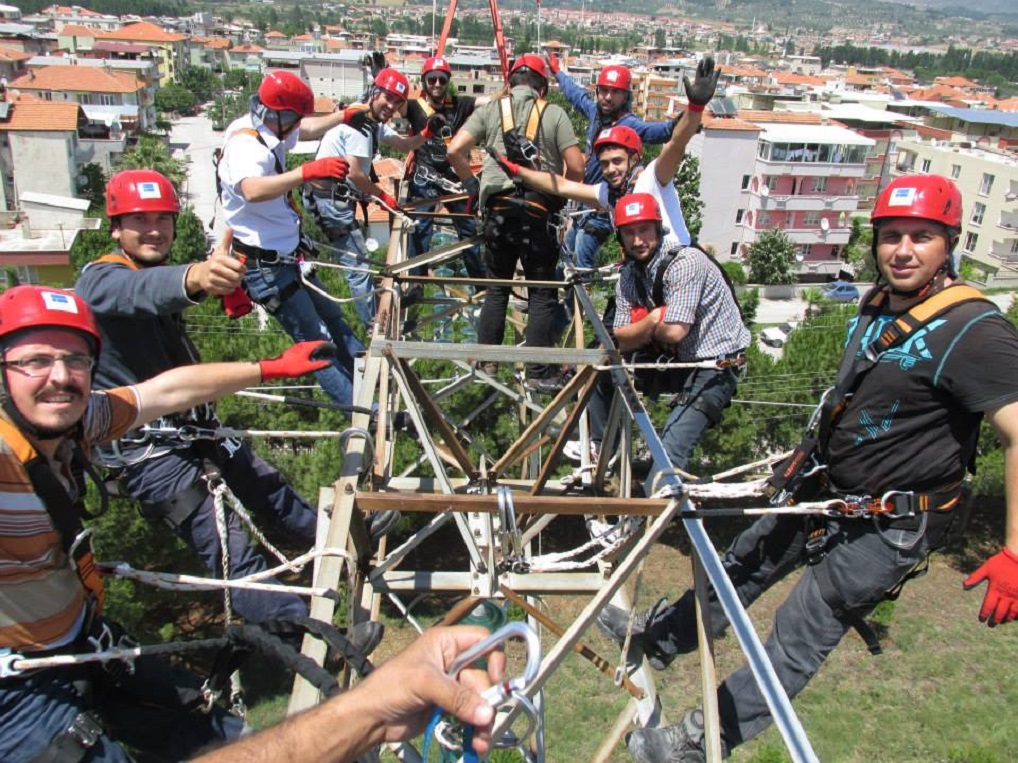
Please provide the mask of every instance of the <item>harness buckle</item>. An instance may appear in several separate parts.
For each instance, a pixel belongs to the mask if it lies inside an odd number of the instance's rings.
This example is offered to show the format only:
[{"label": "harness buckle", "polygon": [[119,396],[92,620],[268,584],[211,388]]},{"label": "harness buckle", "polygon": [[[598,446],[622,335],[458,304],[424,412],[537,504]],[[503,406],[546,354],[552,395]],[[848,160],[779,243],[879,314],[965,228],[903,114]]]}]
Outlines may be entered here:
[{"label": "harness buckle", "polygon": [[88,710],[80,713],[72,720],[71,724],[65,732],[83,747],[87,749],[92,748],[103,734],[103,729],[99,722],[93,716]]},{"label": "harness buckle", "polygon": [[[915,495],[914,491],[887,490],[879,499],[879,508],[873,512],[890,519],[896,519],[907,518],[915,516],[912,499]],[[895,498],[899,496],[906,498],[904,511],[899,510],[900,501]]]}]

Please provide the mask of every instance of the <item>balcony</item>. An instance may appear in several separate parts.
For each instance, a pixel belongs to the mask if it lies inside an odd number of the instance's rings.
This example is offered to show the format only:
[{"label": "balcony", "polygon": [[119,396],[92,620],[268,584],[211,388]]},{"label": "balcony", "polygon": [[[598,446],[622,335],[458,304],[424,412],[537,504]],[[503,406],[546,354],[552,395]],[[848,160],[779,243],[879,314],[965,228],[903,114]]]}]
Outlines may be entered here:
[{"label": "balcony", "polygon": [[792,161],[779,161],[757,158],[760,165],[760,174],[771,175],[845,177],[857,178],[865,176],[866,170],[866,161],[854,164]]},{"label": "balcony", "polygon": [[826,231],[816,226],[816,228],[784,228],[783,232],[787,234],[792,241],[797,244],[823,244],[841,246],[847,245],[851,234],[851,228],[843,228],[833,227]]},{"label": "balcony", "polygon": [[783,195],[771,194],[767,196],[760,195],[759,209],[769,211],[817,211],[850,212],[856,210],[858,203],[858,196],[828,196],[819,194]]},{"label": "balcony", "polygon": [[95,148],[91,141],[80,141],[75,149],[74,160],[76,164],[81,165],[92,162],[95,155]]}]

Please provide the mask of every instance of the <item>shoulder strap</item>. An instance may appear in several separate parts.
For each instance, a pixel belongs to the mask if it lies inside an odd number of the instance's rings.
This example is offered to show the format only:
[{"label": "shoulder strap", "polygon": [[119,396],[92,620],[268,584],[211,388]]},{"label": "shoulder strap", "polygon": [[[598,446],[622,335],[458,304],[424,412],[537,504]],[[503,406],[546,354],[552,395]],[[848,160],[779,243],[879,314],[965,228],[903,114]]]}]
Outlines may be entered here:
[{"label": "shoulder strap", "polygon": [[135,262],[122,253],[108,253],[96,259],[87,265],[86,267],[96,264],[105,263],[113,263],[123,265],[133,270],[141,270],[140,266]]},{"label": "shoulder strap", "polygon": [[429,117],[436,113],[434,108],[426,98],[421,97],[416,99],[415,99],[417,103],[424,113],[426,117]]},{"label": "shoulder strap", "polygon": [[515,119],[513,114],[511,97],[507,95],[499,97],[499,106],[503,133],[507,133],[515,129]]},{"label": "shoulder strap", "polygon": [[529,115],[525,134],[528,139],[533,142],[537,141],[540,125],[543,118],[544,111],[548,104],[545,99],[539,98],[534,102]]},{"label": "shoulder strap", "polygon": [[858,308],[858,322],[847,346],[838,372],[833,393],[829,395],[820,420],[820,451],[826,458],[826,450],[833,427],[846,407],[848,400],[864,374],[874,367],[883,353],[902,343],[917,330],[961,304],[976,301],[991,303],[976,289],[963,283],[945,288],[916,305],[883,328],[878,337],[864,347],[863,343],[868,327],[877,316],[887,297],[886,290],[872,289]]}]

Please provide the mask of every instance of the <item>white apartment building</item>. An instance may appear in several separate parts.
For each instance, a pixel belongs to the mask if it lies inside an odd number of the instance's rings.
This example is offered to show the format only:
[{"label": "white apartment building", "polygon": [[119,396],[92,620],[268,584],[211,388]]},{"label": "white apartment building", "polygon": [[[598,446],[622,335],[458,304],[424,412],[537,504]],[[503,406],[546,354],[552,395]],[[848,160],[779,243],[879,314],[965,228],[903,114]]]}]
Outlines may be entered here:
[{"label": "white apartment building", "polygon": [[894,170],[895,175],[918,173],[940,174],[949,177],[958,185],[963,197],[963,227],[959,245],[963,261],[972,264],[977,272],[973,278],[989,286],[1018,287],[1018,155],[992,146],[979,146],[976,142],[917,138],[900,142]]}]

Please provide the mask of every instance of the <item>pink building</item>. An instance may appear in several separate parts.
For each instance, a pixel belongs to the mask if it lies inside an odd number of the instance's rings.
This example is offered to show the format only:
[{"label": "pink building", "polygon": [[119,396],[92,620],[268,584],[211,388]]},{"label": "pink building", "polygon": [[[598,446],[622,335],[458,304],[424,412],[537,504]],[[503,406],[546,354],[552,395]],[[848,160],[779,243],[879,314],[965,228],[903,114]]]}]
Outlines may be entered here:
[{"label": "pink building", "polygon": [[797,244],[800,279],[821,281],[842,269],[841,253],[849,239],[852,214],[858,209],[860,185],[867,172],[867,157],[877,142],[841,126],[826,124],[820,115],[779,112],[740,112],[738,118],[712,118],[689,148],[701,161],[701,196],[705,204],[700,242],[713,247],[719,256],[740,259],[763,231],[779,227]]}]

